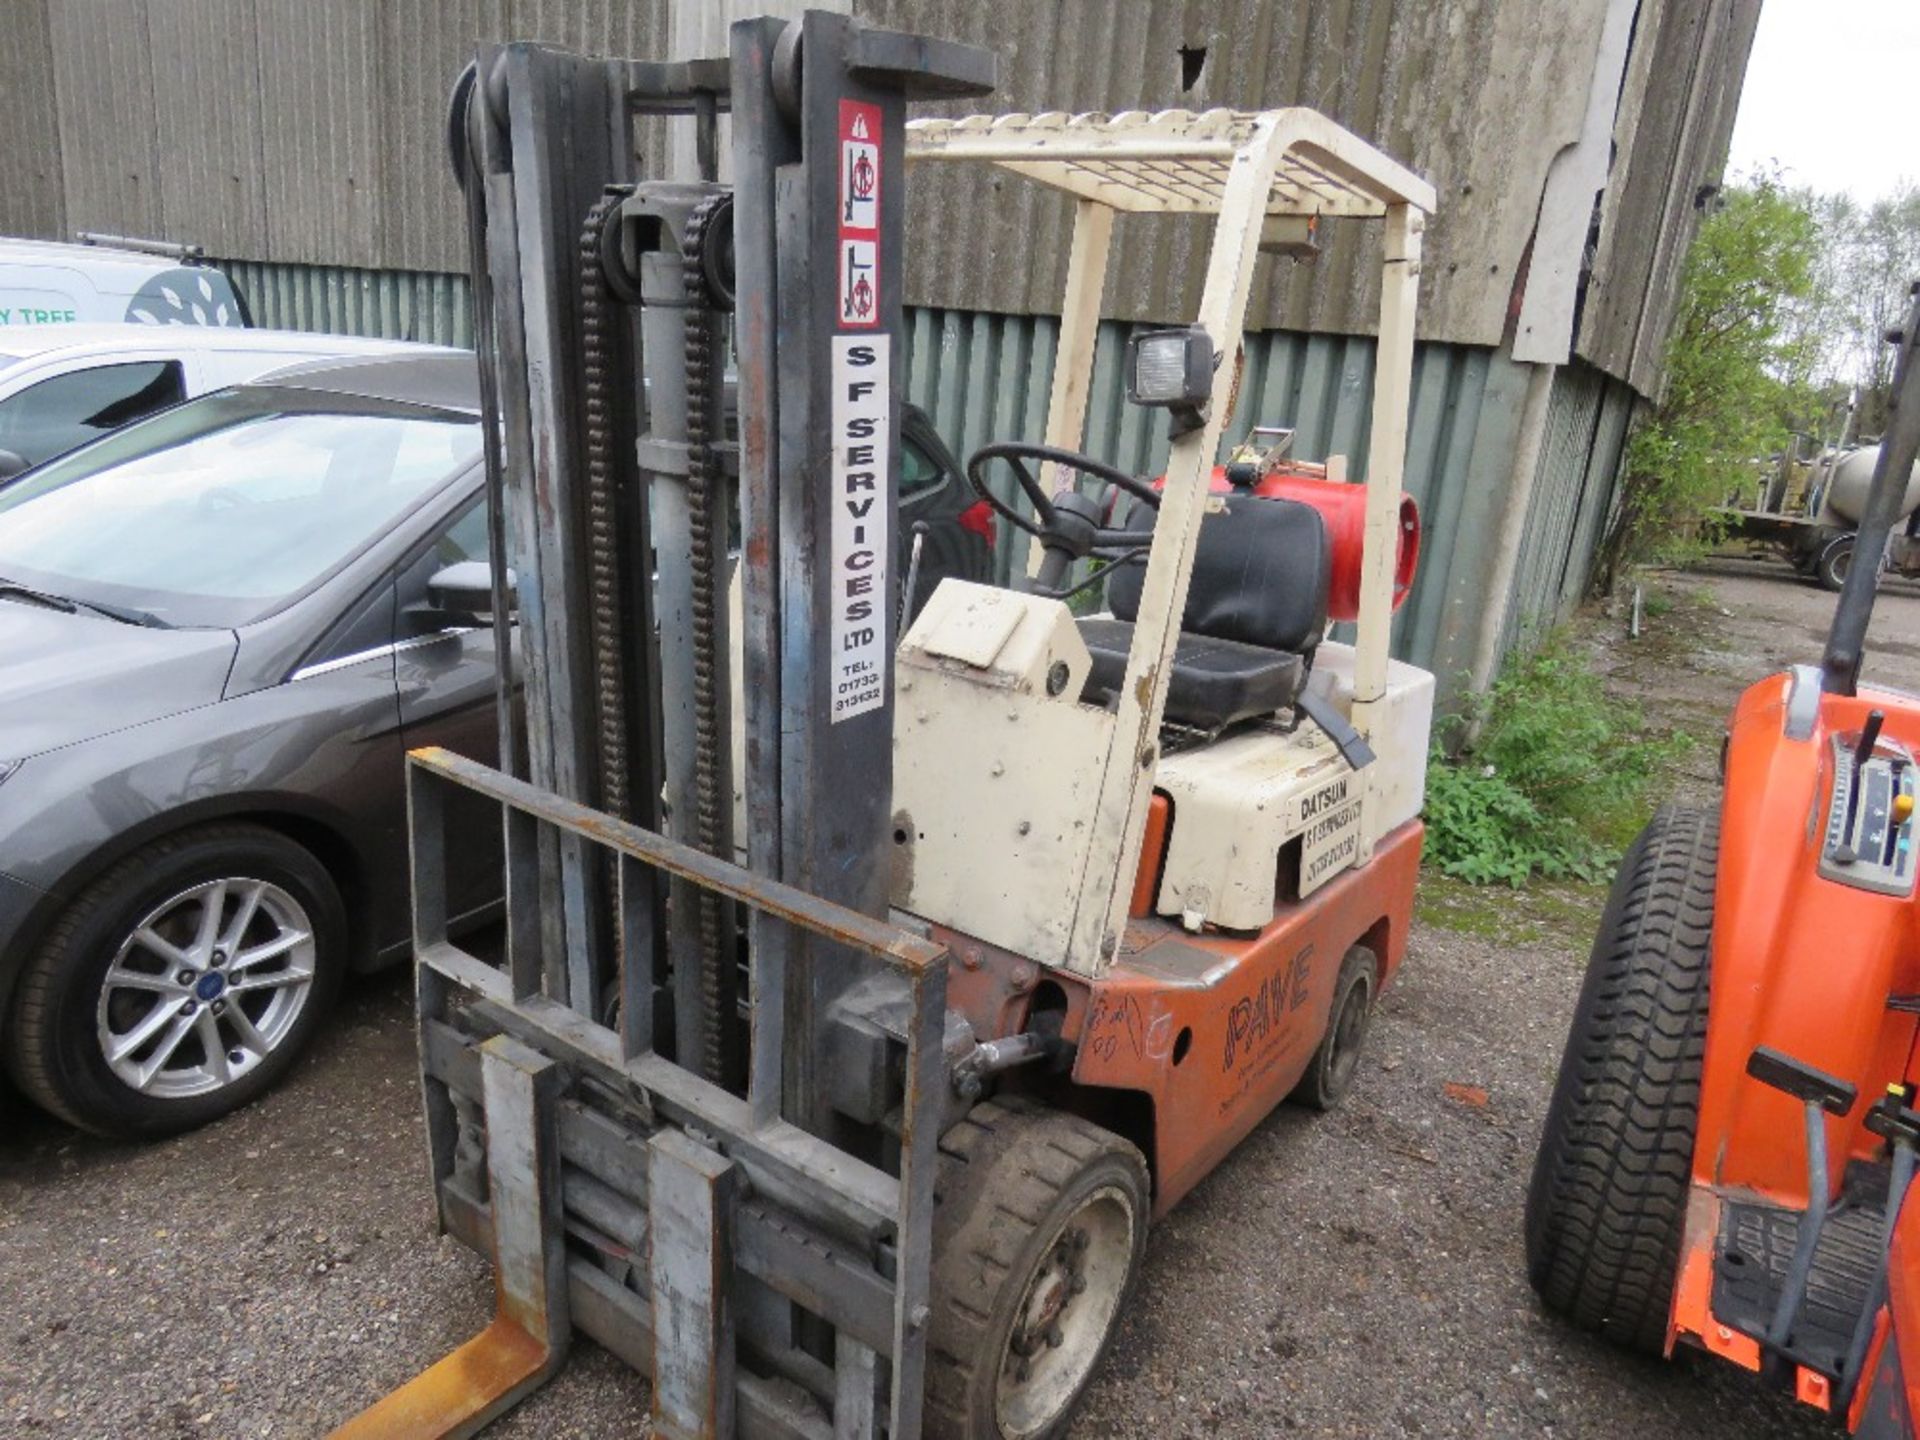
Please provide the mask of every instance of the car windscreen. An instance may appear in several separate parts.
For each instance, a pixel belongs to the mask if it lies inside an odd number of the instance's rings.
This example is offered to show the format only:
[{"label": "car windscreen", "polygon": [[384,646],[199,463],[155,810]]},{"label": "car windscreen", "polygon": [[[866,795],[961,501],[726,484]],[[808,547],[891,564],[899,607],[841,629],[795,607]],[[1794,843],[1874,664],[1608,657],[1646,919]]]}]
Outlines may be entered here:
[{"label": "car windscreen", "polygon": [[454,412],[261,385],[216,393],[135,424],[43,466],[0,489],[0,580],[76,601],[141,611],[171,626],[239,626],[271,613],[333,572],[477,457],[481,441],[477,419]]}]

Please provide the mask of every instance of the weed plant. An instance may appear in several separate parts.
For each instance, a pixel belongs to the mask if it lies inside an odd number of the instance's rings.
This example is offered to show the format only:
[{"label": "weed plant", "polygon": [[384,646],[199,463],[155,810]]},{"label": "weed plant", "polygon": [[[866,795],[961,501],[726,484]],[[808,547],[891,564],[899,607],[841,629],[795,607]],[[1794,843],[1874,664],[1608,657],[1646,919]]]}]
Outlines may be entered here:
[{"label": "weed plant", "polygon": [[1684,733],[1650,734],[1637,709],[1608,697],[1586,656],[1557,631],[1534,651],[1510,661],[1500,680],[1467,718],[1476,739],[1453,760],[1436,749],[1429,766],[1425,809],[1427,862],[1448,875],[1475,884],[1501,882],[1517,887],[1534,878],[1604,881],[1654,806],[1654,794],[1694,740]]}]

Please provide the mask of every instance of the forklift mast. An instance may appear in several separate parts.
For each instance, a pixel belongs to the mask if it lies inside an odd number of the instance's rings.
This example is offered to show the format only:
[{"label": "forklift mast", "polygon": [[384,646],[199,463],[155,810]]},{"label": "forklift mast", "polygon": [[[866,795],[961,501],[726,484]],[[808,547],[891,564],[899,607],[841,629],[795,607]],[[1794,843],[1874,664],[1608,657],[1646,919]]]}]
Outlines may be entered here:
[{"label": "forklift mast", "polygon": [[[989,52],[813,13],[734,26],[730,57],[674,63],[592,59],[529,43],[483,48],[456,89],[450,137],[469,212],[486,436],[494,622],[505,645],[516,608],[522,702],[502,686],[502,774],[438,751],[415,754],[410,771],[419,1006],[431,1155],[442,1226],[496,1256],[500,1311],[486,1332],[342,1429],[352,1435],[469,1434],[553,1373],[576,1327],[652,1375],[654,1430],[665,1436],[918,1434],[927,1321],[932,1177],[942,1104],[947,1016],[944,950],[888,923],[892,657],[899,583],[890,563],[897,501],[905,110],[909,100],[985,93],[995,77]],[[449,938],[444,856],[466,827],[505,821],[506,958],[497,968]],[[665,181],[640,173],[635,125],[642,116],[695,126],[699,176]],[[744,845],[736,830],[730,679],[736,651],[745,682]],[[732,185],[721,183],[721,116],[732,115]]]}]

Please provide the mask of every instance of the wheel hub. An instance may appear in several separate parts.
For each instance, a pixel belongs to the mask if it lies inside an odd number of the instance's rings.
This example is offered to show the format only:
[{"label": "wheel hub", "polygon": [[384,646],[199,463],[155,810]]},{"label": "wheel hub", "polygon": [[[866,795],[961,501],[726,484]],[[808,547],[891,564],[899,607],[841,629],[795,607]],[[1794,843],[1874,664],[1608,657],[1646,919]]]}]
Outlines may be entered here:
[{"label": "wheel hub", "polygon": [[203,882],[151,909],[118,948],[103,977],[96,1013],[97,1042],[113,1076],[133,1091],[158,1099],[178,1099],[219,1090],[251,1072],[286,1040],[303,1012],[314,981],[315,949],[312,923],[300,902],[284,888],[264,880],[237,877]]},{"label": "wheel hub", "polygon": [[1075,1296],[1087,1288],[1080,1264],[1088,1243],[1087,1231],[1076,1227],[1064,1232],[1035,1278],[1028,1300],[1010,1341],[1010,1349],[1023,1360],[1029,1359],[1050,1346],[1056,1347],[1062,1342],[1060,1324]]},{"label": "wheel hub", "polygon": [[1010,1332],[1001,1371],[996,1408],[1002,1434],[1016,1440],[1044,1433],[1065,1410],[1086,1381],[1112,1327],[1130,1263],[1137,1220],[1131,1206],[1117,1190],[1105,1189],[1094,1194],[1069,1220],[1035,1268]]}]

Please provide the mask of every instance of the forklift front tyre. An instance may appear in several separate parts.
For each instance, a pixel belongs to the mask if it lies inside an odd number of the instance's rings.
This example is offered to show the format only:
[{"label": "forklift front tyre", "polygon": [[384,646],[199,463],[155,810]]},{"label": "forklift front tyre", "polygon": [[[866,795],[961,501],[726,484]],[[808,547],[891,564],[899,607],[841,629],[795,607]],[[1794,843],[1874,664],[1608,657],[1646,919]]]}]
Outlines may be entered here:
[{"label": "forklift front tyre", "polygon": [[1084,1119],[1012,1096],[980,1103],[944,1136],[935,1222],[932,1310],[925,1432],[929,1440],[1046,1440],[1061,1434],[1106,1349],[1144,1253],[1150,1210],[1150,1192],[1145,1160],[1130,1142]]},{"label": "forklift front tyre", "polygon": [[1358,1071],[1358,1063],[1370,1026],[1378,980],[1377,960],[1370,948],[1356,945],[1347,951],[1336,984],[1326,1030],[1307,1070],[1289,1098],[1321,1113],[1332,1110],[1349,1090]]}]

